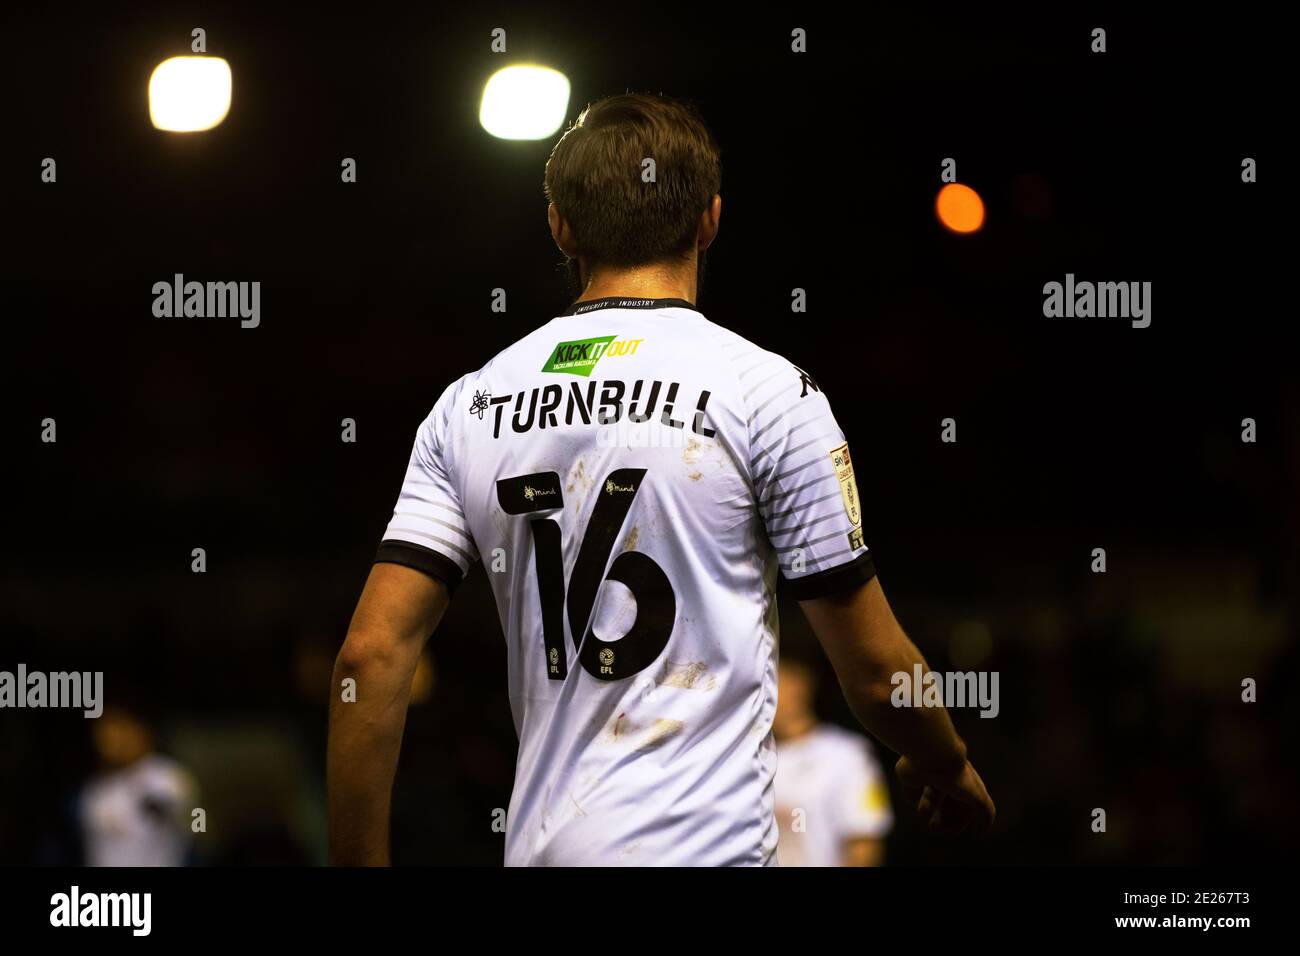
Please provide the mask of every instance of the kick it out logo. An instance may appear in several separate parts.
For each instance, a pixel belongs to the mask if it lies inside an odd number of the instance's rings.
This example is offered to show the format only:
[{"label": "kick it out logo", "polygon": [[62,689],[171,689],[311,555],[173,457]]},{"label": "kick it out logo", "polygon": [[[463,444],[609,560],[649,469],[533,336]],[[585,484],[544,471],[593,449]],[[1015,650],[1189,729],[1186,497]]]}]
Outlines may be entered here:
[{"label": "kick it out logo", "polygon": [[615,336],[600,337],[557,343],[541,372],[564,373],[588,377],[601,357],[632,356],[644,339],[616,340]]}]

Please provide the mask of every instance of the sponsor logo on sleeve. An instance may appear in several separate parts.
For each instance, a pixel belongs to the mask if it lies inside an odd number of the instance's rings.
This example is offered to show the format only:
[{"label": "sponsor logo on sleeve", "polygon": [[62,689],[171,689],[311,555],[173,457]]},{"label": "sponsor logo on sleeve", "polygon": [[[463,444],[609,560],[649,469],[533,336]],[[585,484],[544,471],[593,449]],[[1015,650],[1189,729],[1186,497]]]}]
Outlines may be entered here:
[{"label": "sponsor logo on sleeve", "polygon": [[865,546],[861,526],[861,517],[860,502],[852,462],[847,442],[829,452],[840,489],[843,503],[849,520],[854,527],[848,534],[848,540],[851,548],[855,550]]}]

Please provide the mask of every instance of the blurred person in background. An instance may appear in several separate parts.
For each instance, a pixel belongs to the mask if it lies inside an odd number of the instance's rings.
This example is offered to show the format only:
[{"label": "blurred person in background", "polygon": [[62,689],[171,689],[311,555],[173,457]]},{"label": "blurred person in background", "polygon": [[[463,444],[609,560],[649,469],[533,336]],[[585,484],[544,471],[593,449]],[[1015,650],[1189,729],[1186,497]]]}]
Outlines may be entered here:
[{"label": "blurred person in background", "polygon": [[106,707],[101,717],[92,723],[92,740],[101,770],[83,786],[77,800],[77,814],[87,866],[139,866],[174,867],[191,863],[192,837],[190,828],[191,812],[197,801],[197,786],[191,775],[177,762],[156,752],[154,732],[138,713],[119,705]]},{"label": "blurred person in background", "polygon": [[777,816],[780,833],[777,854],[781,866],[878,866],[884,864],[885,840],[893,821],[887,782],[866,737],[818,720],[813,706],[818,682],[812,666],[783,654],[779,667],[777,704],[773,726],[777,750],[776,796]]}]

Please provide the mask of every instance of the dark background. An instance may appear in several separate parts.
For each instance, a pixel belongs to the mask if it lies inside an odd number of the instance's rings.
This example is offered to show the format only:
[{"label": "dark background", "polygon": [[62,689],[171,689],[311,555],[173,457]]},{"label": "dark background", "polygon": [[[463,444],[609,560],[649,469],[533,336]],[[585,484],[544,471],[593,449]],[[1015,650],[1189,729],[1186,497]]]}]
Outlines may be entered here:
[{"label": "dark background", "polygon": [[[901,811],[890,861],[1182,863],[1289,859],[1295,850],[1296,619],[1300,402],[1291,337],[1291,211],[1275,141],[1291,110],[1280,82],[1282,29],[1253,11],[1202,23],[1138,22],[1102,14],[1029,19],[900,17],[807,4],[784,10],[516,4],[283,10],[177,3],[59,16],[37,6],[3,12],[0,176],[4,523],[0,586],[0,670],[105,670],[105,688],[146,708],[169,751],[196,773],[210,824],[198,851],[205,863],[316,862],[324,857],[323,762],[329,669],[397,493],[416,427],[446,385],[568,305],[557,254],[546,231],[541,169],[555,139],[521,144],[493,139],[476,122],[481,85],[500,66],[537,59],[571,77],[570,118],[590,99],[628,89],[667,92],[696,102],[722,142],[724,218],[700,304],[708,316],[811,371],[829,396],[857,460],[867,536],[897,615],[935,668],[999,671],[1001,716],[954,715],[1000,811],[994,836],[979,846],[932,841]],[[500,864],[491,811],[507,806],[515,752],[498,618],[481,570],[470,575],[429,648],[433,690],[412,708],[395,796],[396,862]],[[0,863],[67,862],[66,800],[92,767],[80,713],[4,710],[0,715]],[[235,74],[231,115],[210,132],[175,136],[150,127],[145,86],[158,61],[186,52],[196,25]],[[262,281],[262,324],[153,318],[151,286],[178,271],[195,280]],[[1091,281],[1152,281],[1153,324],[1043,318],[1042,285],[1070,273]],[[947,234],[932,214],[943,157],[985,198],[989,221],[972,237]],[[782,643],[809,654],[808,627],[787,600]],[[829,676],[821,700],[828,719],[851,720]],[[1092,27],[1108,28],[1109,53],[1088,52]],[[792,27],[808,29],[809,53],[789,52]],[[357,158],[358,184],[339,182],[341,158]],[[807,289],[809,313],[791,317],[792,288]],[[1240,182],[1244,156],[1259,160],[1260,183]],[[1242,678],[1259,680],[1259,703],[1240,702]],[[43,157],[58,160],[58,184],[39,182]],[[490,30],[507,29],[508,54],[490,53]],[[1107,548],[1108,573],[1089,572],[1093,547]],[[957,419],[958,443],[939,442],[943,417]],[[190,573],[193,547],[207,549],[208,573]],[[57,419],[58,444],[39,441],[44,417]],[[1258,443],[1240,442],[1242,418],[1258,421]],[[1090,831],[1092,808],[1108,810],[1108,833]],[[358,442],[340,442],[342,418],[358,421]],[[495,287],[507,290],[508,312],[489,311]]]}]

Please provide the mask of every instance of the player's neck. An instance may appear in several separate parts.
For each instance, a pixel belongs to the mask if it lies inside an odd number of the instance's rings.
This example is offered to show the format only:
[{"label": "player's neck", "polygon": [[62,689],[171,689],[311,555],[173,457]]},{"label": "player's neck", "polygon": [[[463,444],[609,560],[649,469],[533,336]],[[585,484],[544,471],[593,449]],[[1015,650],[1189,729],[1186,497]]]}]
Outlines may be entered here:
[{"label": "player's neck", "polygon": [[695,303],[697,271],[693,259],[680,265],[657,264],[619,269],[601,268],[586,276],[583,291],[577,301],[588,301],[612,297],[645,298],[650,299],[673,298]]}]

